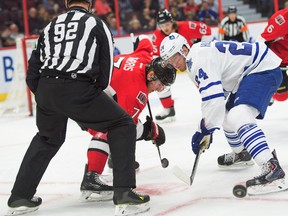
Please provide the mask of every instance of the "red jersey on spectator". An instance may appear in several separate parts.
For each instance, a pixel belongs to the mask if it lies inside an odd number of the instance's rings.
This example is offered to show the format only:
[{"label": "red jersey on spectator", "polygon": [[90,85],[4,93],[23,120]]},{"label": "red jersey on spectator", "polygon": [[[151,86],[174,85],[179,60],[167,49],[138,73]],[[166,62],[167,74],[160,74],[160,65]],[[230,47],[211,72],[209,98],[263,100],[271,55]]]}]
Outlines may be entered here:
[{"label": "red jersey on spectator", "polygon": [[[205,35],[211,35],[211,28],[204,23],[203,22],[187,21],[179,21],[178,23],[177,21],[178,27],[179,28],[175,31],[184,37],[185,37],[189,44],[191,46],[196,39],[200,39]],[[159,56],[160,52],[159,48],[162,41],[167,35],[164,34],[161,30],[157,29],[154,32],[152,39],[153,45],[153,54]]]},{"label": "red jersey on spectator", "polygon": [[269,45],[270,49],[276,53],[282,60],[281,66],[288,66],[288,9],[285,9],[281,10],[277,11],[279,12],[274,13],[268,21],[268,25],[266,27],[264,31],[261,35],[266,41],[269,41]]},{"label": "red jersey on spectator", "polygon": [[94,10],[95,10],[97,15],[101,16],[102,15],[107,15],[107,13],[112,12],[112,10],[107,1],[105,0],[95,0]]},{"label": "red jersey on spectator", "polygon": [[146,105],[148,98],[148,89],[146,83],[146,65],[150,63],[152,59],[152,55],[153,47],[151,41],[147,38],[140,40],[139,44],[136,50],[132,53],[128,54],[124,54],[118,55],[114,57],[114,68],[112,77],[110,85],[115,90],[117,97],[117,101],[120,106],[131,116],[136,124],[138,123],[138,119],[139,115]]}]

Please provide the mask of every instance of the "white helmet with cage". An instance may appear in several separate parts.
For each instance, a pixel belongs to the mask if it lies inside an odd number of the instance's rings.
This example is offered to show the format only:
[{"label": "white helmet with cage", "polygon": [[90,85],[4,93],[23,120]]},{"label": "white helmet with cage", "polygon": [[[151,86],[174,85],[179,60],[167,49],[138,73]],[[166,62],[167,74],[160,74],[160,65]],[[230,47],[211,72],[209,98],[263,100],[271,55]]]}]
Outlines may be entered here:
[{"label": "white helmet with cage", "polygon": [[187,41],[184,37],[177,33],[171,33],[170,35],[165,37],[161,43],[160,48],[160,54],[161,58],[165,61],[172,57],[174,54],[178,53],[185,57],[186,57],[184,53],[183,46],[186,46],[189,51],[190,47]]}]

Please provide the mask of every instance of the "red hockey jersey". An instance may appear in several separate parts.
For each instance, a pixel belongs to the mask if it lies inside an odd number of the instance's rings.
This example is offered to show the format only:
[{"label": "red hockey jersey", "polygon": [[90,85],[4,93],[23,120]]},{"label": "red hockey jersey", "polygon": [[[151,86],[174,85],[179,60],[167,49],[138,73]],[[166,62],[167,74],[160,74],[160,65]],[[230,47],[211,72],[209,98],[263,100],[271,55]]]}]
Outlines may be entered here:
[{"label": "red hockey jersey", "polygon": [[268,21],[268,25],[266,27],[264,31],[261,35],[266,41],[270,41],[269,45],[270,49],[274,51],[282,60],[281,66],[287,66],[288,64],[288,9],[282,9],[284,10],[280,10],[271,16]]},{"label": "red hockey jersey", "polygon": [[[192,44],[195,39],[200,39],[205,35],[211,35],[211,28],[204,23],[200,22],[190,21],[179,21],[178,24],[178,28],[177,33],[185,37],[191,47]],[[153,54],[157,56],[160,56],[160,50],[159,48],[163,39],[167,36],[161,30],[157,29],[156,29],[153,34],[152,40],[153,44]]]},{"label": "red hockey jersey", "polygon": [[131,116],[136,124],[138,123],[138,118],[141,112],[145,107],[147,103],[148,97],[148,91],[146,83],[146,75],[145,66],[152,61],[152,57],[153,47],[151,41],[148,37],[141,40],[136,50],[132,53],[128,54],[124,54],[118,55],[114,57],[114,68],[110,85],[115,90],[117,97],[117,101],[120,106]]}]

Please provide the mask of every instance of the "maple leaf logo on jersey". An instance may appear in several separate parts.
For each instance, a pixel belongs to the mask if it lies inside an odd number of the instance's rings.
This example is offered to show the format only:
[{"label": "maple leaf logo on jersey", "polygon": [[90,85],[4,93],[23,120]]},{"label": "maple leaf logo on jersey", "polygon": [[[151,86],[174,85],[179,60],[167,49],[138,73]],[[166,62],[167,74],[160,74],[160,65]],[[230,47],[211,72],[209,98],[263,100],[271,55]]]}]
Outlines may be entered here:
[{"label": "maple leaf logo on jersey", "polygon": [[275,17],[275,22],[279,25],[281,25],[285,23],[285,20],[283,16],[281,15],[279,15]]},{"label": "maple leaf logo on jersey", "polygon": [[192,59],[191,57],[190,59],[186,60],[186,64],[188,68],[189,72],[191,69],[193,64]]},{"label": "maple leaf logo on jersey", "polygon": [[137,96],[137,100],[142,104],[146,104],[147,100],[147,98],[146,94],[141,91],[140,91]]}]

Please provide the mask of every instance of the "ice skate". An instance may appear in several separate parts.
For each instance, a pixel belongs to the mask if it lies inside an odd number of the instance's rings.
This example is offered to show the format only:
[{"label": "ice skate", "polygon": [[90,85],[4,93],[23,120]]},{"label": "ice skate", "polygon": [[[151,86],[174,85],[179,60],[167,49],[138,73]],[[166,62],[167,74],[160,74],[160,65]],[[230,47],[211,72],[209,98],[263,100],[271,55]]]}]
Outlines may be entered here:
[{"label": "ice skate", "polygon": [[102,201],[111,200],[113,196],[113,187],[108,185],[101,180],[101,175],[100,175],[95,172],[93,172],[89,171],[88,173],[86,170],[80,187],[81,193],[80,201],[84,202],[91,201]]},{"label": "ice skate", "polygon": [[11,195],[8,201],[8,206],[10,207],[6,215],[6,216],[15,215],[21,215],[36,211],[37,210],[38,210],[42,202],[42,199],[39,197],[34,197],[31,199],[25,199],[12,195]]},{"label": "ice skate", "polygon": [[244,168],[254,165],[254,163],[250,155],[246,149],[243,149],[240,153],[236,154],[238,153],[233,152],[226,154],[223,155],[218,157],[218,166],[221,168],[231,169]]},{"label": "ice skate", "polygon": [[115,206],[116,204],[115,212],[115,216],[130,215],[137,215],[141,213],[141,214],[145,212],[149,211],[150,207],[149,205],[150,197],[147,195],[141,195],[137,193],[131,189],[124,189],[120,188],[122,189],[115,189],[115,191],[113,199]]},{"label": "ice skate", "polygon": [[272,152],[273,157],[266,163],[262,165],[261,170],[262,168],[262,173],[258,176],[254,177],[254,178],[247,181],[246,180],[247,193],[250,195],[254,195],[270,193],[286,190],[288,187],[285,180],[285,173],[280,166],[275,151]]},{"label": "ice skate", "polygon": [[165,122],[172,122],[176,120],[175,115],[175,110],[173,105],[172,107],[166,108],[160,113],[159,114],[155,116],[155,119],[158,121],[160,121],[164,123]]}]

